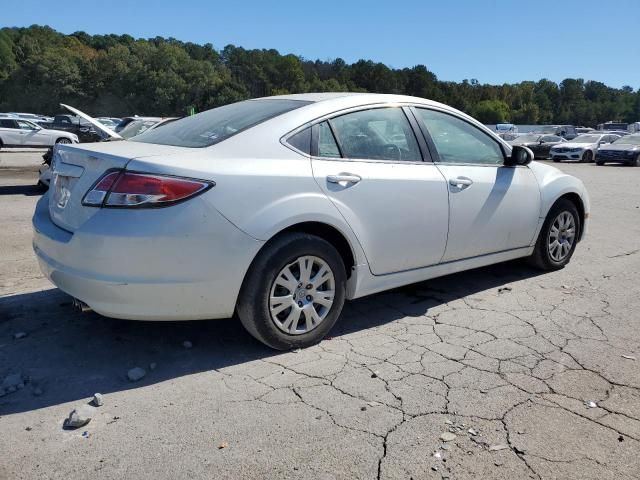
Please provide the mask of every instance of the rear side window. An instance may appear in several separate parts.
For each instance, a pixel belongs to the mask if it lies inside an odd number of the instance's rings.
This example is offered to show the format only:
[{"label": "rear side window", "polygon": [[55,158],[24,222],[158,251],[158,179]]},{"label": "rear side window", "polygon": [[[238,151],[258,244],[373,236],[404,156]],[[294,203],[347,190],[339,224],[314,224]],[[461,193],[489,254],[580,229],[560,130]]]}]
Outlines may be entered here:
[{"label": "rear side window", "polygon": [[336,117],[330,120],[332,126],[343,154],[344,158],[401,161],[422,161],[417,141],[409,122],[401,108],[381,108],[359,111]]},{"label": "rear side window", "polygon": [[302,152],[310,156],[311,152],[311,126],[293,135],[287,139],[287,143],[301,152]]},{"label": "rear side window", "polygon": [[236,103],[212,109],[193,116],[183,118],[161,128],[150,130],[131,140],[137,142],[170,145],[186,147],[207,147],[220,142],[240,132],[272,118],[310,103],[305,101],[282,99],[264,99],[262,100],[250,100]]},{"label": "rear side window", "polygon": [[328,123],[325,121],[318,126],[318,156],[321,157],[340,158],[341,154],[334,136]]},{"label": "rear side window", "polygon": [[18,127],[16,125],[14,121],[15,120],[4,119],[0,119],[0,128],[9,128],[13,129]]}]

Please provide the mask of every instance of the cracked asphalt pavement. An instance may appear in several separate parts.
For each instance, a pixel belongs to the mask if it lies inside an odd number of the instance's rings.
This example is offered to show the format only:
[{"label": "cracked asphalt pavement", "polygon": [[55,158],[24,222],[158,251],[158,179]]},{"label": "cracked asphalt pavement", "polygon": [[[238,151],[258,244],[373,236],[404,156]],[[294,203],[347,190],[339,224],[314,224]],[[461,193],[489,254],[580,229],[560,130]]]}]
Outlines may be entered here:
[{"label": "cracked asphalt pavement", "polygon": [[[109,478],[324,479],[638,479],[640,473],[640,168],[563,164],[558,167],[584,180],[592,199],[591,229],[567,269],[542,275],[517,261],[436,279],[350,302],[331,335],[319,345],[298,352],[276,353],[255,342],[235,320],[196,322],[129,322],[74,312],[69,298],[42,278],[31,250],[30,216],[39,193],[34,187],[38,155],[2,153],[0,163],[0,381],[13,372],[23,375],[25,387],[0,398],[0,478]],[[72,409],[89,401],[95,392],[103,393],[104,402],[88,425],[76,430],[63,430],[62,422]],[[138,383],[127,380],[127,371],[137,365],[148,372]],[[455,439],[444,441],[443,433],[454,433]]]}]

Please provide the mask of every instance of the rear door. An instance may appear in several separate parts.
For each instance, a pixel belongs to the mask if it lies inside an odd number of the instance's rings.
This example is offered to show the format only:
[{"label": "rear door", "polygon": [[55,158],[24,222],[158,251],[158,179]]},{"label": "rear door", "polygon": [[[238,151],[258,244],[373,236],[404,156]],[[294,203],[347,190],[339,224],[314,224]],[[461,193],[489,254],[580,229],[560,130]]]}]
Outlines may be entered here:
[{"label": "rear door", "polygon": [[424,140],[416,138],[414,129],[415,119],[399,106],[359,110],[334,117],[313,127],[312,158],[313,173],[317,182],[355,232],[365,252],[372,273],[378,275],[418,268],[439,263],[443,255],[446,245],[448,222],[447,186],[442,175],[430,161],[423,161],[423,154],[427,154]]},{"label": "rear door", "polygon": [[415,112],[422,125],[438,168],[442,172],[448,183],[450,215],[448,241],[443,261],[454,261],[529,246],[534,238],[540,214],[541,204],[540,192],[534,173],[526,166],[504,167],[504,153],[498,141],[474,125],[459,117],[436,109],[416,108]]}]

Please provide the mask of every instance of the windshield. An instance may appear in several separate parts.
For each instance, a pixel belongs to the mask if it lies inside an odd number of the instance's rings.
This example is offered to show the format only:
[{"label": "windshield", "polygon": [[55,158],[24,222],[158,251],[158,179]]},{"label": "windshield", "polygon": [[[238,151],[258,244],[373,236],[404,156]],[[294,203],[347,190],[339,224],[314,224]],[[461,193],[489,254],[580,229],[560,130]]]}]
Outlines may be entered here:
[{"label": "windshield", "polygon": [[613,143],[618,144],[640,145],[640,135],[629,135],[631,136],[622,137],[614,141]]},{"label": "windshield", "polygon": [[132,140],[138,142],[190,147],[207,147],[220,142],[239,132],[247,129],[274,117],[308,104],[309,102],[285,99],[265,99],[263,100],[250,100],[231,104],[206,111],[193,116],[183,118],[160,128],[151,130]]},{"label": "windshield", "polygon": [[571,143],[598,143],[602,137],[602,135],[581,135],[569,141]]},{"label": "windshield", "polygon": [[526,135],[523,135],[519,136],[512,141],[515,143],[523,143],[536,142],[540,139],[541,135],[535,134],[530,134]]}]

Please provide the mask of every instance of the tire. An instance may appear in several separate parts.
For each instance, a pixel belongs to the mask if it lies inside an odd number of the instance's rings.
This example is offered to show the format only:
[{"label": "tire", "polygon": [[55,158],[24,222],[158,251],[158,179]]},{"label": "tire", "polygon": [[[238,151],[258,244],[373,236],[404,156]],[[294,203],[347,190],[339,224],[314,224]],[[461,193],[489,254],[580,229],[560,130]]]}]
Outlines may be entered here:
[{"label": "tire", "polygon": [[604,162],[598,161],[596,163],[597,166],[603,166],[604,164]]},{"label": "tire", "polygon": [[58,138],[55,143],[58,144],[71,144],[72,142],[68,138],[64,137],[60,138]]},{"label": "tire", "polygon": [[[291,232],[281,235],[269,241],[254,260],[246,275],[237,301],[236,312],[243,325],[252,336],[273,349],[282,350],[307,347],[319,342],[326,336],[337,320],[345,302],[346,280],[345,265],[339,253],[330,243],[319,237],[308,234]],[[302,271],[301,265],[307,265],[310,271],[310,283],[324,266],[331,272],[333,281],[326,280],[309,290],[311,283],[305,285],[307,278]],[[327,294],[321,293],[332,289],[334,293],[332,302],[328,307],[313,301],[323,298],[323,304],[329,303]],[[311,309],[315,312],[317,321],[310,327],[306,320],[314,315]],[[285,268],[287,273],[293,276],[294,283],[286,281]],[[283,298],[280,302],[270,300],[273,298]]]},{"label": "tire", "polygon": [[560,161],[559,159],[553,158],[553,162],[555,163],[559,163]]},{"label": "tire", "polygon": [[[530,264],[539,269],[548,271],[561,269],[568,264],[574,252],[579,239],[582,227],[579,214],[575,204],[569,200],[561,198],[552,206],[547,216],[537,239],[533,254],[528,259]],[[561,246],[554,249],[551,245],[554,233],[551,231],[555,226],[556,232],[560,224],[558,222],[561,215],[568,215],[572,218],[573,234],[568,251],[563,251],[567,248],[562,240],[558,242]],[[569,236],[562,233],[562,227],[556,235],[567,241]]]},{"label": "tire", "polygon": [[586,150],[588,151],[585,151],[580,161],[580,162],[585,163],[591,163],[593,160],[593,152],[590,150]]},{"label": "tire", "polygon": [[[640,154],[638,154],[635,159],[634,163],[632,165],[636,167],[640,167]],[[1,142],[0,145],[1,147]]]}]

